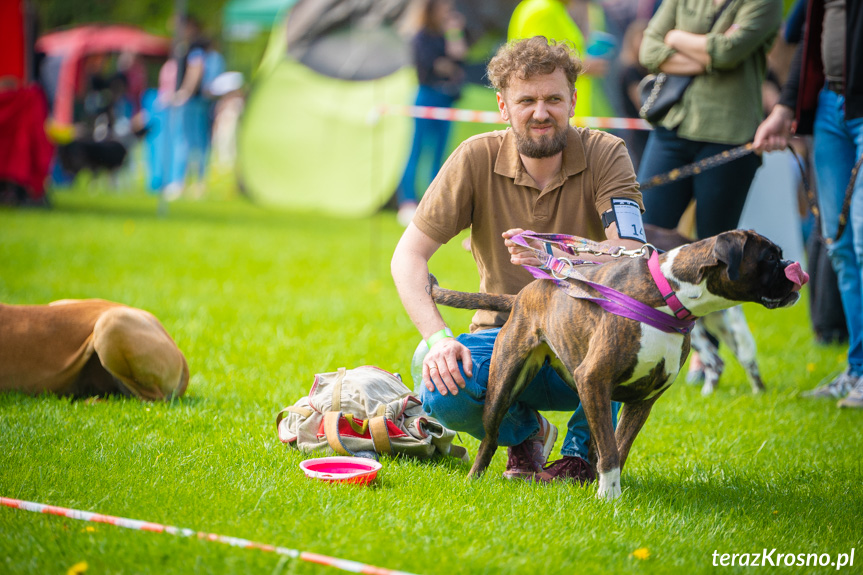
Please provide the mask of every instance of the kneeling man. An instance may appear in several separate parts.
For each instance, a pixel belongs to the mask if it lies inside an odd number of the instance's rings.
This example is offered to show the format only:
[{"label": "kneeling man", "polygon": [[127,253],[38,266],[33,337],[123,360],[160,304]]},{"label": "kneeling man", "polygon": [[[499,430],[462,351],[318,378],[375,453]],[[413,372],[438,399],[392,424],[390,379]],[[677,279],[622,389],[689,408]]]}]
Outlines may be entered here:
[{"label": "kneeling man", "polygon": [[[575,235],[630,249],[642,246],[644,234],[639,211],[630,209],[634,202],[644,210],[631,160],[621,139],[600,131],[570,127],[576,100],[575,83],[582,66],[571,48],[540,36],[504,45],[488,65],[488,77],[496,90],[500,114],[512,127],[469,138],[454,151],[424,196],[413,219],[398,244],[392,260],[392,274],[405,309],[430,348],[423,361],[423,384],[420,395],[425,410],[447,427],[483,438],[482,414],[493,346],[507,315],[483,310],[475,314],[469,333],[454,338],[432,301],[427,262],[440,246],[470,226],[471,248],[480,273],[480,292],[514,295],[534,279],[521,265],[539,265],[537,258],[509,239],[524,230]],[[499,444],[509,446],[505,477],[512,479],[590,481],[595,477],[588,463],[589,427],[577,394],[546,364],[508,412],[500,429]],[[557,430],[538,412],[548,410],[573,411],[561,450],[563,458],[543,468],[557,436]],[[578,258],[600,260],[609,256],[596,258],[581,254]],[[617,403],[610,406],[616,416]]]},{"label": "kneeling man", "polygon": [[103,300],[63,300],[47,305],[0,305],[0,391],[20,391],[34,395],[45,392],[76,397],[98,396],[120,394],[146,400],[169,400],[185,393],[189,378],[189,370],[184,356],[157,318],[146,311]]}]

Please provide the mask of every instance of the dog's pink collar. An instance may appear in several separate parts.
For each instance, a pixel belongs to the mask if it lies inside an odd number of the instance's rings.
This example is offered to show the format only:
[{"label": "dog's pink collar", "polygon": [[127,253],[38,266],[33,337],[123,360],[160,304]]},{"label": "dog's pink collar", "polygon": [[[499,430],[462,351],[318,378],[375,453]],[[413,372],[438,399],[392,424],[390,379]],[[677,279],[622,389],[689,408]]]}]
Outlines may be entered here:
[{"label": "dog's pink collar", "polygon": [[661,271],[658,259],[658,252],[654,249],[648,260],[648,267],[652,277],[663,298],[669,306],[673,313],[678,319],[685,320],[693,320],[697,319],[682,303],[679,299],[666,278]]}]

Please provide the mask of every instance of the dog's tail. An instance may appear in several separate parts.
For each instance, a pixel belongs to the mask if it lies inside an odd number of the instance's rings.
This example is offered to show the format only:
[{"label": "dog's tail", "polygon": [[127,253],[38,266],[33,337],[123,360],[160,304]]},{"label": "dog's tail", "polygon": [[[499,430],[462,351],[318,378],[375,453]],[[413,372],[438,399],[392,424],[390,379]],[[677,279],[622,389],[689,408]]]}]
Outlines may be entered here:
[{"label": "dog's tail", "polygon": [[433,275],[429,273],[429,282],[431,286],[431,293],[433,300],[437,303],[456,308],[463,309],[480,309],[501,312],[510,312],[512,308],[515,297],[514,295],[507,295],[472,293],[460,292],[441,288]]}]

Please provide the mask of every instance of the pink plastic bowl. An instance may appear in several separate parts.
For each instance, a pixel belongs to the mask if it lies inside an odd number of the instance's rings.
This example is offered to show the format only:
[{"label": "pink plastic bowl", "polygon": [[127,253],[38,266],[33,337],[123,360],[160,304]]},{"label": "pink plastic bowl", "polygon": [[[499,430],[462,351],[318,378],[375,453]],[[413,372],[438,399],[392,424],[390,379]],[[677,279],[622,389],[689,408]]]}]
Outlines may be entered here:
[{"label": "pink plastic bowl", "polygon": [[322,481],[359,484],[367,484],[375,479],[378,471],[383,467],[379,462],[369,459],[354,457],[334,456],[307,460],[300,462],[300,467],[308,477]]}]

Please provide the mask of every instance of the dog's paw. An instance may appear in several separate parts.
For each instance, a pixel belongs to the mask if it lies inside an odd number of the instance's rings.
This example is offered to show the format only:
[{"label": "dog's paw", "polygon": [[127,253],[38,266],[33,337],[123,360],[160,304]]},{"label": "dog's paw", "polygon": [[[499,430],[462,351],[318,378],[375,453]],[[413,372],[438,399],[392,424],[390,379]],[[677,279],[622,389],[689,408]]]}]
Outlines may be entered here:
[{"label": "dog's paw", "polygon": [[702,385],[701,394],[704,396],[712,395],[718,386],[718,383],[720,374],[710,370],[707,370],[706,375],[703,386]]},{"label": "dog's paw", "polygon": [[695,368],[689,370],[686,376],[685,380],[687,384],[692,385],[701,385],[705,378],[705,373],[703,368]]},{"label": "dog's paw", "polygon": [[615,468],[608,472],[599,474],[599,485],[596,497],[601,500],[612,501],[616,499],[621,495],[620,474],[620,468]]}]

